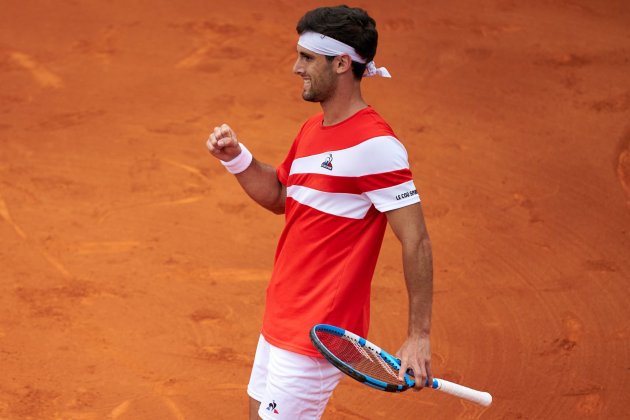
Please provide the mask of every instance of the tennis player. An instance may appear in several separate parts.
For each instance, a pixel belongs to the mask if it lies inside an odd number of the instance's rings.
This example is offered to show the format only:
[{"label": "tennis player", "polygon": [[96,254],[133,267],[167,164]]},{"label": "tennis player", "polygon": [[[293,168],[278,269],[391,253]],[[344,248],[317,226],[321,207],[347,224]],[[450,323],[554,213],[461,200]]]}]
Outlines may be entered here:
[{"label": "tennis player", "polygon": [[430,342],[432,295],[432,251],[418,194],[410,171],[407,152],[388,124],[362,97],[361,84],[365,77],[391,77],[387,70],[374,65],[378,36],[375,22],[363,9],[341,6],[317,8],[305,14],[298,22],[297,58],[292,71],[303,79],[302,99],[320,104],[323,111],[304,122],[284,160],[277,168],[256,160],[227,123],[215,128],[207,141],[208,149],[236,178],[242,187],[255,202],[277,214],[285,214],[285,226],[278,243],[271,280],[268,286],[262,328],[248,388],[251,419],[319,419],[342,374],[319,355],[310,342],[309,331],[314,324],[332,324],[366,337],[370,315],[370,286],[387,223],[402,244],[402,262],[409,304],[407,337],[397,354],[402,360],[401,373],[411,367],[418,378],[417,390],[432,376]]}]

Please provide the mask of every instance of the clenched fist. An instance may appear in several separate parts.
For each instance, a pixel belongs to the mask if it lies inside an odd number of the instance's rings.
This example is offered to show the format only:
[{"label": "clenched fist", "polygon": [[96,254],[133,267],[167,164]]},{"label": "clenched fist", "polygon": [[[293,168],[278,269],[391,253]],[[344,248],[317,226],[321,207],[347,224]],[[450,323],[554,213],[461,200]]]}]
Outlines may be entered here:
[{"label": "clenched fist", "polygon": [[215,127],[207,141],[207,147],[210,153],[217,158],[225,162],[229,162],[240,154],[242,150],[240,146],[235,132],[226,124],[223,124],[219,127]]}]

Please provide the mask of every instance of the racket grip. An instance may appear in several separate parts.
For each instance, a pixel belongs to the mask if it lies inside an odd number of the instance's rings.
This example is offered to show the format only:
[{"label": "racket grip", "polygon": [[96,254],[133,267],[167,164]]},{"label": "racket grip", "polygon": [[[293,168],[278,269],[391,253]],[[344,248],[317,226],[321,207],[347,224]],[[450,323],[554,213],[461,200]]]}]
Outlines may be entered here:
[{"label": "racket grip", "polygon": [[483,406],[489,406],[492,402],[492,397],[490,393],[476,390],[451,382],[441,379],[434,378],[431,388],[441,391],[460,398],[465,399]]}]

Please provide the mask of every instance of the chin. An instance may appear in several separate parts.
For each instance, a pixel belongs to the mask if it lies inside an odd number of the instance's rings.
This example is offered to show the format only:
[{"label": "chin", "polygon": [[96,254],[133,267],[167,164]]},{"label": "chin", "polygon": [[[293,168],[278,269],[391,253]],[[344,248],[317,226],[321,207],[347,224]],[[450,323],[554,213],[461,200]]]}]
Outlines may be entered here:
[{"label": "chin", "polygon": [[315,96],[310,92],[303,92],[302,95],[303,100],[310,102],[319,102]]}]

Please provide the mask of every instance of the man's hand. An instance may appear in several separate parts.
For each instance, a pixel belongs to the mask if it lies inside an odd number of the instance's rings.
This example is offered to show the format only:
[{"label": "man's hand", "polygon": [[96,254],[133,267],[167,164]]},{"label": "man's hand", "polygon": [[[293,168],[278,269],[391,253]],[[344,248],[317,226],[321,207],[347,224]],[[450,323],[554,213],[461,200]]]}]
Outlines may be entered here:
[{"label": "man's hand", "polygon": [[396,354],[401,361],[401,366],[399,379],[404,380],[404,373],[409,369],[413,370],[416,382],[413,389],[418,392],[424,387],[427,381],[431,384],[433,380],[433,376],[431,364],[431,356],[429,334],[425,335],[413,335],[408,337]]},{"label": "man's hand", "polygon": [[229,162],[241,153],[241,148],[235,133],[227,124],[223,124],[219,127],[215,127],[212,133],[211,133],[207,142],[207,147],[210,153],[217,158],[225,162]]}]

